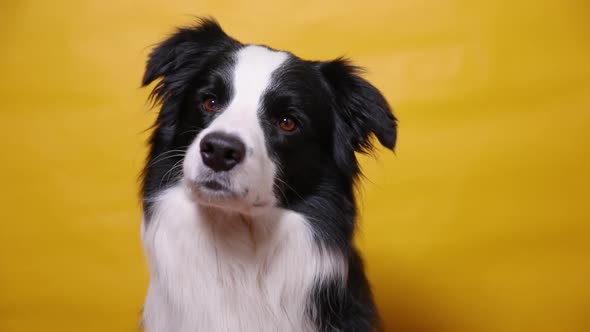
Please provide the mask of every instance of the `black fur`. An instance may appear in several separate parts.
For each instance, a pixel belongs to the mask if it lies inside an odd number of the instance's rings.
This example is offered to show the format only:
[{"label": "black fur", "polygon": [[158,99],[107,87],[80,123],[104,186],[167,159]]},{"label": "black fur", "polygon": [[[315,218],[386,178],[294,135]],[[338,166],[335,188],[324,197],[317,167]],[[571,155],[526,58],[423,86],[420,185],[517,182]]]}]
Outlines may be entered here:
[{"label": "black fur", "polygon": [[[261,116],[268,124],[287,113],[296,119],[301,129],[293,133],[285,133],[270,125],[264,127],[268,148],[281,171],[275,185],[281,206],[305,215],[314,229],[316,239],[325,248],[340,251],[349,261],[349,274],[347,283],[344,287],[333,280],[317,284],[309,301],[309,314],[320,331],[370,331],[379,328],[378,316],[363,269],[362,262],[352,243],[356,213],[354,186],[360,169],[354,152],[369,153],[372,148],[370,136],[374,134],[380,143],[391,150],[396,144],[396,120],[382,94],[359,75],[360,70],[342,58],[327,62],[307,61],[290,54],[288,62],[274,73],[272,89],[264,95]],[[244,46],[225,34],[214,20],[204,20],[195,27],[181,29],[162,43],[150,54],[143,82],[144,86],[160,78],[152,94],[155,102],[162,104],[149,144],[150,150],[143,176],[143,196],[145,213],[150,214],[150,199],[155,193],[176,182],[182,174],[181,164],[184,152],[195,137],[212,120],[211,115],[195,112],[193,107],[213,92],[222,103],[231,96],[230,69],[233,64],[231,55]]]}]

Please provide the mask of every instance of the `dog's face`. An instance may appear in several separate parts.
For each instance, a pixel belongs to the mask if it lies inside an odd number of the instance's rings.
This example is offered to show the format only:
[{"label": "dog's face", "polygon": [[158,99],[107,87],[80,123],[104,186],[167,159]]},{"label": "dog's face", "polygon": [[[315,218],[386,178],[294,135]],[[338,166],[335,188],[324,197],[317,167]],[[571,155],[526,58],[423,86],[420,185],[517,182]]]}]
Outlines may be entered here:
[{"label": "dog's face", "polygon": [[294,204],[325,184],[326,178],[352,182],[358,170],[354,151],[363,152],[370,148],[369,135],[374,134],[385,147],[394,148],[396,134],[395,120],[383,96],[372,86],[357,75],[357,70],[342,59],[326,62],[305,61],[291,54],[255,45],[243,45],[227,36],[215,22],[205,21],[197,27],[181,30],[160,45],[151,53],[143,83],[147,85],[158,78],[162,78],[154,90],[154,96],[163,103],[151,141],[151,152],[144,176],[144,199],[148,200],[159,191],[180,180],[199,204],[224,208],[247,214],[255,214],[269,207]]}]

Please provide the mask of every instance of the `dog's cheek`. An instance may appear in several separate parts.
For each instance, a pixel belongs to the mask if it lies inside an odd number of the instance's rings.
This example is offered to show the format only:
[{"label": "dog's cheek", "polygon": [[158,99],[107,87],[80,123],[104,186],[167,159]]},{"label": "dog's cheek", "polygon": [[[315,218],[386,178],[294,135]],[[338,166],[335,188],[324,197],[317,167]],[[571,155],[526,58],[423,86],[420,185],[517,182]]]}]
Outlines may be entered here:
[{"label": "dog's cheek", "polygon": [[268,201],[269,199],[268,189],[269,185],[269,177],[273,175],[268,163],[265,163],[261,156],[253,156],[248,165],[244,169],[244,177],[237,177],[244,180],[244,188],[247,192],[247,200],[252,204],[256,204],[262,201]]},{"label": "dog's cheek", "polygon": [[200,155],[198,145],[196,142],[199,140],[195,140],[189,147],[185,155],[183,163],[183,167],[184,175],[187,180],[194,181],[196,180],[198,174],[198,170],[200,166]]}]

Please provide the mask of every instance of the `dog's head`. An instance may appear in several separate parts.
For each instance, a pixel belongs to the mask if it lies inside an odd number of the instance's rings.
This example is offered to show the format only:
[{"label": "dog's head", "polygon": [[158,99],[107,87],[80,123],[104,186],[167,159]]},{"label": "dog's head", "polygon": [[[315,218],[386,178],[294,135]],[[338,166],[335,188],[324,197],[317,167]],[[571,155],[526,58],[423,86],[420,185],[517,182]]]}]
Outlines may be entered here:
[{"label": "dog's head", "polygon": [[368,152],[371,148],[370,137],[373,133],[380,143],[393,150],[396,139],[396,121],[385,99],[377,89],[359,76],[359,70],[342,59],[324,62],[303,60],[287,52],[277,51],[264,46],[241,44],[225,34],[217,23],[211,20],[204,20],[194,27],[180,29],[151,52],[143,81],[144,86],[160,78],[151,95],[162,105],[150,142],[151,151],[144,173],[144,198],[147,202],[160,191],[175,183],[182,182],[199,204],[220,207],[251,215],[275,205],[287,206],[305,198],[330,179],[352,182],[359,171],[354,152]]}]

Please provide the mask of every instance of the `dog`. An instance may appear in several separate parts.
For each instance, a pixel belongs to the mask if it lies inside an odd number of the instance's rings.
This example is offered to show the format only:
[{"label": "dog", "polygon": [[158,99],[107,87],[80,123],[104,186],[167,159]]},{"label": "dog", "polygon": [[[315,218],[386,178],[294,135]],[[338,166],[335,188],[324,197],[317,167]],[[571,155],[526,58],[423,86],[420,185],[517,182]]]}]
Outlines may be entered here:
[{"label": "dog", "polygon": [[307,61],[287,52],[260,45],[244,44],[227,35],[213,18],[205,18],[192,26],[181,28],[151,50],[143,79],[143,87],[157,81],[150,96],[160,108],[149,142],[149,153],[142,177],[143,219],[141,229],[142,242],[150,268],[150,280],[142,315],[143,328],[148,332],[225,331],[372,331],[380,329],[379,317],[359,254],[353,245],[356,210],[354,188],[361,172],[355,154],[372,152],[373,135],[381,145],[393,150],[396,142],[397,122],[384,96],[361,76],[361,70],[342,57],[327,61]]}]

